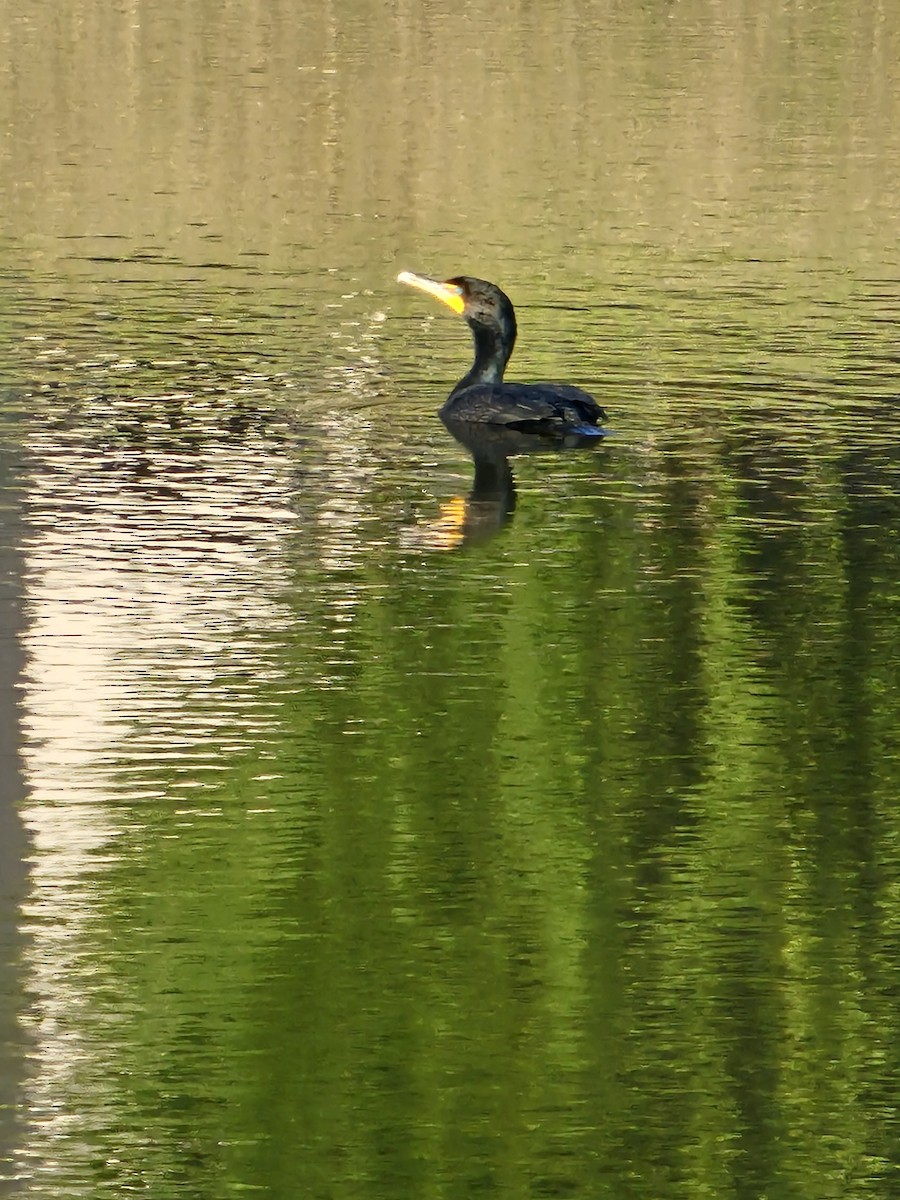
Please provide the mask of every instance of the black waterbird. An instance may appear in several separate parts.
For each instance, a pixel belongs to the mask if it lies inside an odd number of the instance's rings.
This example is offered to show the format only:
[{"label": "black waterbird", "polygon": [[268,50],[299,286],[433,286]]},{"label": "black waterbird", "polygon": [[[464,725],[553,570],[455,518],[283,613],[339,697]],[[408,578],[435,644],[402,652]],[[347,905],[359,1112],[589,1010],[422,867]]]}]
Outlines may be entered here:
[{"label": "black waterbird", "polygon": [[434,297],[465,318],[473,334],[475,357],[472,367],[453,389],[441,410],[441,416],[446,419],[505,426],[521,431],[556,437],[574,434],[584,437],[598,437],[606,434],[600,423],[607,418],[605,412],[588,393],[574,386],[552,383],[525,384],[503,382],[503,375],[515,345],[517,327],[514,309],[507,295],[493,283],[467,276],[461,276],[440,282],[404,270],[397,276],[398,282],[414,287]]}]

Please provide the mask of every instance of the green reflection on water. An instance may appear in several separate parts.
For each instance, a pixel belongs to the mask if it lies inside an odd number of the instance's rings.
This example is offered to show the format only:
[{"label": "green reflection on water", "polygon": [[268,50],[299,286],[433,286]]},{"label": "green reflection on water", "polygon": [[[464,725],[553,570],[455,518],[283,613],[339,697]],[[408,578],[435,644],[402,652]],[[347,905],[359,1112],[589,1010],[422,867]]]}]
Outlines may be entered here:
[{"label": "green reflection on water", "polygon": [[[851,386],[818,382],[799,397],[785,357],[761,385],[748,364],[695,347],[679,379],[613,398],[621,432],[597,453],[516,457],[517,514],[493,541],[446,555],[407,542],[402,530],[470,480],[471,467],[434,419],[401,428],[332,379],[318,399],[291,370],[273,324],[257,349],[195,319],[235,304],[234,292],[197,289],[172,323],[184,333],[177,361],[161,357],[168,337],[134,319],[131,358],[110,350],[81,302],[35,355],[29,396],[30,826],[38,830],[28,1024],[37,1047],[20,1173],[81,1195],[106,1185],[176,1196],[250,1189],[294,1195],[476,1190],[528,1195],[890,1195],[895,1169],[897,864],[895,646],[898,510],[885,341],[872,344]],[[378,346],[386,361],[408,330],[394,321]],[[848,369],[841,338],[826,342],[838,371]],[[757,308],[741,300],[750,348]]]},{"label": "green reflection on water", "polygon": [[[894,724],[897,661],[892,642],[897,513],[876,529],[866,498],[826,508],[839,477],[759,485],[710,462],[702,480],[670,458],[651,496],[629,500],[591,456],[567,462],[569,537],[539,520],[517,522],[490,556],[398,557],[330,575],[357,604],[348,623],[339,607],[308,603],[306,559],[294,559],[296,623],[264,650],[254,751],[228,757],[225,778],[192,795],[190,766],[179,776],[158,768],[160,801],[146,803],[90,899],[97,912],[76,963],[77,1029],[87,1046],[65,1093],[80,1140],[117,1161],[111,1177],[172,1194],[255,1187],[273,1194],[364,1194],[471,1189],[519,1194],[679,1195],[696,1190],[752,1195],[888,1194],[893,1132],[896,961],[888,952],[897,929]],[[57,1166],[61,1180],[96,1174],[71,1150]],[[816,524],[801,519],[805,505],[817,505]]]}]

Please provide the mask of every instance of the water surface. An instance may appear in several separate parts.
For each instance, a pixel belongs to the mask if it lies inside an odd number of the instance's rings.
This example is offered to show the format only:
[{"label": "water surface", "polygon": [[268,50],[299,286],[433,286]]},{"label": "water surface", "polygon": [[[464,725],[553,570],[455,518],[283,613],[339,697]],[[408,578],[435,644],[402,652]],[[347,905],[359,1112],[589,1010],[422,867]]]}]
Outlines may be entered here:
[{"label": "water surface", "polygon": [[[554,12],[480,4],[267,6],[69,4],[0,9],[0,159],[3,364],[2,503],[4,741],[0,1141],[5,1187],[23,1196],[326,1196],[892,1197],[897,1190],[898,658],[898,164],[897,23],[881,6],[571,3]],[[469,360],[465,327],[393,283],[399,269],[493,277],[513,295],[521,325],[513,377],[563,379],[591,388],[608,408],[616,436],[589,451],[502,454],[456,443],[434,414]]]}]

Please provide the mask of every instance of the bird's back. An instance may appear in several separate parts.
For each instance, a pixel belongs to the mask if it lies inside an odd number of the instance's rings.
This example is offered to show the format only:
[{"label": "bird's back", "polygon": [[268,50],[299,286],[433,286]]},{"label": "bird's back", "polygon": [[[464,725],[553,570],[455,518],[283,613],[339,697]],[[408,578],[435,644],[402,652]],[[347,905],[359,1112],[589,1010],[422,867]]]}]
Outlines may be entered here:
[{"label": "bird's back", "polygon": [[574,386],[549,383],[530,384],[510,383],[478,383],[454,392],[442,408],[441,414],[446,418],[520,427],[527,426],[545,426],[550,430],[554,428],[595,427],[606,418],[605,412],[589,394]]}]

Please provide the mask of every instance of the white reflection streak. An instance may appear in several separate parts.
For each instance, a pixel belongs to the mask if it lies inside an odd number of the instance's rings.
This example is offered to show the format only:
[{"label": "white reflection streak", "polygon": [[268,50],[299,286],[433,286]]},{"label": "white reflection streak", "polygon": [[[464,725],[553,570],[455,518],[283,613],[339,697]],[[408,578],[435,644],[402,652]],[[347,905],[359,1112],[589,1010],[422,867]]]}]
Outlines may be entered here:
[{"label": "white reflection streak", "polygon": [[27,964],[32,1005],[27,1020],[36,1048],[27,1098],[31,1130],[21,1165],[25,1173],[46,1172],[80,1120],[77,1096],[103,1069],[104,1044],[95,995],[104,985],[90,926],[104,918],[97,902],[96,874],[115,860],[115,842],[125,823],[133,832],[141,813],[121,798],[121,767],[144,748],[151,788],[161,752],[179,745],[214,756],[223,748],[213,729],[232,696],[198,711],[196,704],[229,671],[251,680],[269,672],[260,660],[259,633],[282,626],[286,616],[274,598],[285,589],[279,548],[286,523],[293,520],[271,454],[212,453],[192,476],[179,475],[174,498],[152,483],[145,491],[128,472],[85,476],[85,455],[56,448],[52,463],[42,464],[31,483],[31,535],[27,545],[27,667],[23,685],[24,757],[29,800],[23,816],[35,842],[32,889],[24,914],[30,936]]}]

